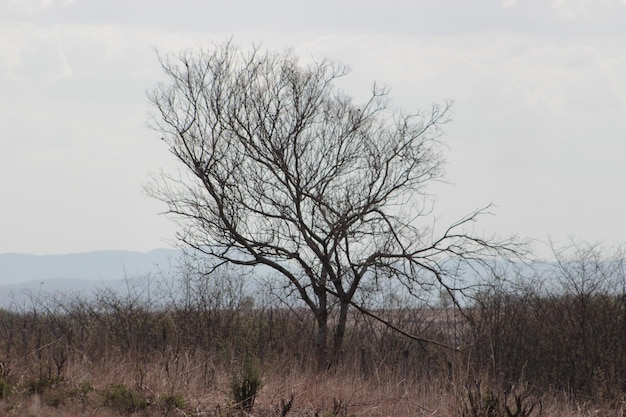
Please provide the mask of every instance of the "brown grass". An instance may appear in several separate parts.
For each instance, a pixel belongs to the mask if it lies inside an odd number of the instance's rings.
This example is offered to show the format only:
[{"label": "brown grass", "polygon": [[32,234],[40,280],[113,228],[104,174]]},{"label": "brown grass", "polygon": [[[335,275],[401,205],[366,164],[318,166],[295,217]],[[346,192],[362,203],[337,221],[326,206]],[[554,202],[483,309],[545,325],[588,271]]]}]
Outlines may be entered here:
[{"label": "brown grass", "polygon": [[[103,404],[103,394],[111,384],[123,384],[148,401],[149,405],[143,410],[125,413],[136,416],[225,416],[242,414],[233,407],[228,390],[235,363],[225,364],[217,358],[199,352],[175,356],[167,353],[132,359],[129,355],[111,356],[101,363],[92,363],[76,355],[67,364],[63,376],[40,393],[30,393],[27,388],[29,380],[37,377],[25,359],[22,363],[12,362],[11,379],[14,384],[14,392],[0,402],[0,416],[35,416],[68,417],[89,415],[106,417],[120,415],[120,411]],[[447,416],[457,416],[462,399],[467,393],[464,383],[454,380],[424,378],[410,381],[382,371],[364,379],[344,367],[323,373],[300,369],[287,362],[260,363],[263,385],[251,416],[279,416],[282,405],[293,399],[293,405],[287,416]],[[624,416],[626,409],[622,403],[600,405],[571,400],[564,396],[543,394],[540,399],[543,405],[543,417]],[[163,401],[166,395],[177,395],[185,401],[181,408],[167,410]]]}]

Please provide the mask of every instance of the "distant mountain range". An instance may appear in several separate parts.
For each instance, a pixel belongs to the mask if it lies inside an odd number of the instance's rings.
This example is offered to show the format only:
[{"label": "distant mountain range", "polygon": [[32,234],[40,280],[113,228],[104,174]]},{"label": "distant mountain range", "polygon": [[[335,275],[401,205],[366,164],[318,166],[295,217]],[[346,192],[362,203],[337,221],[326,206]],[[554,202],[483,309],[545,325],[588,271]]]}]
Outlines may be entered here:
[{"label": "distant mountain range", "polygon": [[[31,307],[34,299],[43,298],[49,295],[66,294],[86,299],[97,291],[110,289],[119,294],[128,294],[128,291],[147,289],[151,292],[165,287],[169,293],[177,288],[177,277],[183,254],[182,250],[168,249],[159,249],[148,252],[116,251],[101,251],[60,255],[39,255],[12,253],[0,254],[0,308],[10,309]],[[260,291],[257,280],[246,280],[246,293],[255,294]],[[253,275],[266,278],[273,273],[269,268],[260,266],[254,270]],[[548,263],[534,265],[535,272],[549,271],[553,265]],[[400,285],[389,285],[391,290],[401,295],[406,290]],[[465,277],[465,283],[477,282],[472,273],[473,269],[469,268],[469,275]],[[530,274],[530,268],[519,263],[520,270]]]},{"label": "distant mountain range", "polygon": [[99,288],[118,288],[125,285],[127,279],[134,279],[167,273],[176,265],[181,255],[180,250],[168,249],[158,249],[146,253],[127,251],[104,251],[59,255],[37,255],[14,253],[0,254],[0,308],[25,305],[33,294],[62,292],[71,293],[90,293]]}]

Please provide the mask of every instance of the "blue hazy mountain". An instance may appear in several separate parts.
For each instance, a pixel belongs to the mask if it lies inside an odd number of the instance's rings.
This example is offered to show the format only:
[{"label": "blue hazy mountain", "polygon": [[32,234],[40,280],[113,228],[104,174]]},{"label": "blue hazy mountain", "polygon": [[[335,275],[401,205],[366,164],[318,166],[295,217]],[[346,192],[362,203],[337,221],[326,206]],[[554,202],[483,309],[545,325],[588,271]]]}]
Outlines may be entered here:
[{"label": "blue hazy mountain", "polygon": [[0,254],[0,307],[6,308],[10,305],[24,305],[34,295],[58,293],[89,294],[101,288],[123,289],[129,280],[135,280],[147,277],[156,277],[170,272],[177,264],[182,252],[172,249],[159,249],[148,252],[116,251],[102,251],[57,255],[37,255],[14,253]]},{"label": "blue hazy mountain", "polygon": [[[0,254],[0,308],[28,307],[35,299],[62,294],[79,297],[86,300],[97,291],[111,290],[118,294],[127,294],[134,291],[139,291],[142,297],[150,297],[150,293],[171,295],[180,290],[180,270],[183,254],[181,250],[167,249],[159,249],[148,252],[114,251],[104,251],[59,255],[36,255],[12,253]],[[273,281],[276,289],[286,284],[280,276],[272,277],[272,272],[269,268],[260,266],[244,274],[246,294],[258,294],[261,286]],[[470,264],[458,272],[458,281],[449,282],[449,284],[462,287],[477,285],[481,280],[475,274],[482,266]],[[384,303],[385,293],[392,293],[399,297],[406,293],[406,288],[397,282],[390,281],[386,287],[386,292],[382,291],[372,300]],[[504,274],[512,277],[518,274],[529,275],[532,269],[522,264],[513,264],[509,266],[522,269]],[[551,263],[532,267],[535,272],[543,270],[549,271]]]},{"label": "blue hazy mountain", "polygon": [[158,249],[148,252],[116,251],[101,251],[71,254],[55,255],[35,255],[15,253],[0,254],[0,286],[24,283],[31,281],[44,281],[52,279],[98,280],[116,280],[139,275],[154,274],[170,269],[171,264],[176,262],[181,252],[173,249]]}]

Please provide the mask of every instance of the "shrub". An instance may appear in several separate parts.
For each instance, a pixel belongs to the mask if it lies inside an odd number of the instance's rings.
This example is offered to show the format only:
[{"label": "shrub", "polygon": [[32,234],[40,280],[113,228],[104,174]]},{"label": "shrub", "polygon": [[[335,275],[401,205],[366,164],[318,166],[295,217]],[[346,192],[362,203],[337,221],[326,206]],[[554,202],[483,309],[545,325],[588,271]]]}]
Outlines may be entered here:
[{"label": "shrub", "polygon": [[231,379],[231,391],[232,397],[236,405],[246,412],[250,412],[253,408],[256,396],[262,385],[261,378],[256,364],[251,358],[246,358],[244,361],[242,370]]},{"label": "shrub", "polygon": [[26,391],[30,394],[42,394],[50,388],[54,386],[59,382],[59,378],[47,375],[42,375],[37,378],[28,379],[25,384]]},{"label": "shrub", "polygon": [[110,384],[104,392],[104,405],[113,409],[119,412],[123,412],[130,413],[144,409],[148,406],[148,400],[138,393],[130,389],[125,384]]},{"label": "shrub", "polygon": [[94,391],[94,388],[90,382],[85,381],[80,383],[78,387],[73,389],[69,391],[68,396],[70,398],[73,400],[77,400],[81,403],[87,403],[88,399],[90,393]]},{"label": "shrub", "polygon": [[458,415],[461,417],[535,417],[541,415],[542,410],[541,403],[525,393],[519,390],[512,389],[508,391],[494,389],[488,386],[483,388],[480,381],[476,381],[473,383],[468,383],[465,387],[466,390],[461,401],[461,405]]},{"label": "shrub", "polygon": [[43,394],[42,400],[45,404],[51,407],[57,408],[65,404],[67,396],[67,393],[63,391],[48,391]]},{"label": "shrub", "polygon": [[176,409],[182,408],[185,404],[184,399],[180,395],[176,394],[166,394],[161,397],[160,401],[163,405],[165,409],[166,414],[168,414],[172,411]]},{"label": "shrub", "polygon": [[6,380],[2,377],[0,375],[0,400],[5,399],[12,393],[13,389],[11,384]]}]

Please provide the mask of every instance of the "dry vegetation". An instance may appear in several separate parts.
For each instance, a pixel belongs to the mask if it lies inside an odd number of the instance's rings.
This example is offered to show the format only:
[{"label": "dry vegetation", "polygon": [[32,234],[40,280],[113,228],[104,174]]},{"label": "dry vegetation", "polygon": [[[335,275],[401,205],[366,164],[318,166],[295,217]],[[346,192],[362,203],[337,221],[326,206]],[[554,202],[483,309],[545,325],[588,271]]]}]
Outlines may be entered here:
[{"label": "dry vegetation", "polygon": [[157,305],[141,296],[141,287],[125,297],[103,291],[87,302],[75,296],[40,299],[28,310],[0,312],[0,415],[15,416],[167,416],[450,416],[454,417],[621,416],[626,412],[626,302],[623,262],[601,262],[586,255],[586,260],[566,261],[549,271],[551,288],[538,284],[548,282],[546,275],[531,280],[519,278],[483,292],[462,314],[454,308],[403,308],[377,312],[412,334],[460,349],[456,350],[408,339],[358,313],[352,315],[340,364],[323,373],[318,371],[313,347],[315,319],[303,309],[276,307],[278,300],[256,296],[254,305],[232,276],[207,286],[197,281],[187,286],[183,297],[173,297]]}]

